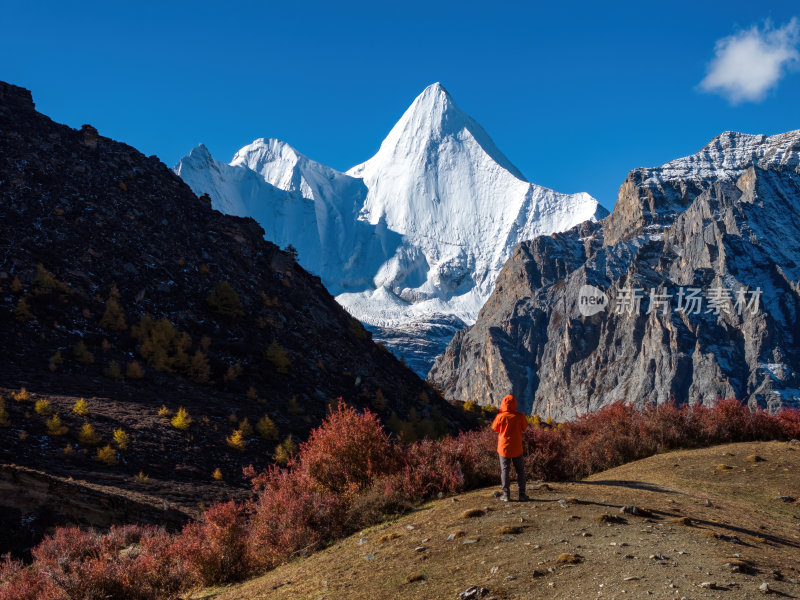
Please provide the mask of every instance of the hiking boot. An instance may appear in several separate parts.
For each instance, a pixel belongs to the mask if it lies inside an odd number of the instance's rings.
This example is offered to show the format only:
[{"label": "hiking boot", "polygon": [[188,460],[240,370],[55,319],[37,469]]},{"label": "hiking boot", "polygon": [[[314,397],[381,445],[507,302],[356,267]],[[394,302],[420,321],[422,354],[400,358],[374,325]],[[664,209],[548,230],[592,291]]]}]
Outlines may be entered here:
[{"label": "hiking boot", "polygon": [[531,499],[527,494],[523,493],[521,495],[520,493],[519,500],[521,502],[527,502],[531,501]]},{"label": "hiking boot", "polygon": [[500,500],[504,502],[508,502],[510,501],[510,497],[509,494],[504,493],[500,496]]}]

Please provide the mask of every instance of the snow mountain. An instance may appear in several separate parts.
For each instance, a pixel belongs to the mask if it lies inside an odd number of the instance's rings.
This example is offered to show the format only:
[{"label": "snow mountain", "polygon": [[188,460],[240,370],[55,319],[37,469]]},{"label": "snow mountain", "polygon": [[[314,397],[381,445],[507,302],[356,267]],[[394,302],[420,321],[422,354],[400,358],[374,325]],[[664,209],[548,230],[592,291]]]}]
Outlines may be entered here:
[{"label": "snow mountain", "polygon": [[174,168],[197,194],[208,193],[215,208],[231,214],[254,217],[264,228],[268,239],[282,246],[292,244],[298,251],[300,264],[321,278],[340,303],[421,374],[426,374],[433,360],[457,330],[475,321],[479,310],[492,291],[498,274],[517,243],[537,236],[566,230],[579,223],[604,217],[608,213],[587,193],[564,194],[530,183],[503,154],[480,125],[460,109],[442,84],[434,83],[421,93],[397,122],[372,158],[344,173],[315,162],[281,141],[261,138],[239,150],[229,164],[214,160],[203,146],[198,146]]}]

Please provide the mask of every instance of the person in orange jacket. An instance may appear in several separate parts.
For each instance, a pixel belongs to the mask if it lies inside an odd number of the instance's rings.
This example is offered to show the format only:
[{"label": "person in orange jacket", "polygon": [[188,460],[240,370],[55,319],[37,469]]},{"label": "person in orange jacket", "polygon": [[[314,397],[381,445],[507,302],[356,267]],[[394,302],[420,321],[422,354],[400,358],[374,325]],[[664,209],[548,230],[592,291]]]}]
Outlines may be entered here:
[{"label": "person in orange jacket", "polygon": [[498,432],[498,439],[497,450],[499,455],[501,471],[502,494],[501,499],[506,502],[510,500],[509,474],[512,462],[517,475],[520,501],[528,501],[530,497],[526,496],[526,479],[523,454],[522,435],[528,424],[525,415],[517,411],[517,402],[513,395],[509,394],[503,398],[500,409],[491,426],[494,431]]}]

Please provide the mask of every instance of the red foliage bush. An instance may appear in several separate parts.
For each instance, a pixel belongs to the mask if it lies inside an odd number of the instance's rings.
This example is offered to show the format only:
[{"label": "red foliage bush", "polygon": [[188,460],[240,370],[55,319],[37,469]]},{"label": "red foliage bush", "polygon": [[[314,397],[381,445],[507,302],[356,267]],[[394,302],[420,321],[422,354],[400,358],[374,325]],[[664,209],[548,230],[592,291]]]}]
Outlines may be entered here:
[{"label": "red foliage bush", "polygon": [[781,436],[787,440],[800,439],[800,409],[793,410],[784,410],[778,413],[774,418],[778,421],[781,431]]},{"label": "red foliage bush", "polygon": [[570,470],[567,459],[567,441],[561,430],[546,426],[539,427],[530,427],[526,430],[523,438],[525,457],[526,473],[534,478],[555,480],[568,478]]},{"label": "red foliage bush", "polygon": [[649,441],[641,437],[641,413],[628,404],[618,402],[602,408],[598,411],[581,417],[564,428],[568,443],[569,477],[578,478],[604,469],[611,465],[615,465],[653,453],[647,445]]},{"label": "red foliage bush", "polygon": [[273,467],[258,476],[251,471],[253,488],[256,493],[249,525],[248,543],[251,560],[257,568],[270,568],[292,556],[312,551],[328,540],[344,534],[344,517],[347,508],[344,498],[317,485],[300,471]]},{"label": "red foliage bush", "polygon": [[706,444],[725,443],[743,441],[750,438],[752,434],[751,423],[751,414],[749,408],[733,398],[723,400],[719,398],[716,405],[709,407],[698,404],[693,406],[691,410],[692,418],[698,425],[700,429],[700,442]]},{"label": "red foliage bush", "polygon": [[12,560],[6,556],[0,563],[0,600],[35,600],[54,599],[64,597],[45,576],[33,566],[26,566],[21,562]]},{"label": "red foliage bush", "polygon": [[445,438],[439,442],[443,450],[453,456],[458,462],[463,473],[465,490],[498,482],[499,478],[498,462],[496,449],[497,445],[497,434],[489,428],[484,428],[479,430],[460,433],[455,439]]},{"label": "red foliage bush", "polygon": [[312,431],[307,441],[302,443],[292,465],[293,470],[307,477],[311,481],[336,494],[351,496],[371,485],[376,477],[396,471],[401,463],[398,448],[391,443],[377,416],[367,409],[362,413],[340,401],[328,414],[321,426]]},{"label": "red foliage bush", "polygon": [[75,527],[59,528],[33,550],[33,569],[52,586],[39,594],[38,598],[56,599],[89,598],[116,598],[124,600],[144,600],[164,596],[166,590],[175,589],[162,579],[156,579],[151,569],[153,556],[142,552],[138,544],[150,530],[137,526],[127,525],[122,527],[112,527],[105,535]]},{"label": "red foliage bush", "polygon": [[187,524],[180,533],[174,537],[167,553],[177,559],[174,563],[184,570],[192,582],[206,586],[241,578],[250,573],[252,569],[248,544],[249,533],[244,506],[233,501],[212,505],[203,515],[202,520]]}]

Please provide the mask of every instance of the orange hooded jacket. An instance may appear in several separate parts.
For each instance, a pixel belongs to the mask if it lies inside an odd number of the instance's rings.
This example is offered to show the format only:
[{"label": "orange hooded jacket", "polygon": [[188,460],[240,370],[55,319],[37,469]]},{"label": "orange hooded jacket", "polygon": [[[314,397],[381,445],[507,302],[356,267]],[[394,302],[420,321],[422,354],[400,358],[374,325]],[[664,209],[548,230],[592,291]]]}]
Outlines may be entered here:
[{"label": "orange hooded jacket", "polygon": [[522,434],[528,424],[525,415],[516,411],[517,407],[516,401],[513,395],[508,395],[503,398],[500,408],[500,411],[495,418],[491,426],[494,431],[498,432],[498,441],[497,450],[500,455],[507,458],[513,458],[519,456],[523,453]]}]

